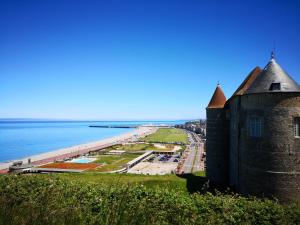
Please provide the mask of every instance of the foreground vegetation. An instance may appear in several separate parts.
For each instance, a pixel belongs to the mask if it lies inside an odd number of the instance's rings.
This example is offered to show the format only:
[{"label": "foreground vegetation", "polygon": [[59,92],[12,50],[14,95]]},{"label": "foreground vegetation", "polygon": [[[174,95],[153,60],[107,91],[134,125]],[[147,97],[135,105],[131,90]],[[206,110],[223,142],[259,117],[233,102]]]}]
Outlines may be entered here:
[{"label": "foreground vegetation", "polygon": [[75,179],[65,179],[56,175],[39,175],[35,176],[0,176],[0,225],[19,225],[56,224],[60,225],[69,224],[171,224],[293,224],[300,224],[300,206],[296,204],[285,206],[269,200],[248,199],[237,195],[223,194],[213,195],[209,193],[203,194],[184,194],[180,191],[158,186],[150,188],[144,185],[130,185],[123,183],[100,183],[86,182]]},{"label": "foreground vegetation", "polygon": [[[150,175],[126,174],[118,174],[112,173],[114,174],[102,173],[103,174],[95,173],[65,173],[61,174],[54,175],[61,179],[74,182],[80,182],[92,184],[100,184],[98,183],[110,185],[112,184],[115,185],[123,184],[121,185],[142,185],[148,188],[154,189],[159,188],[175,189],[183,193],[187,193],[186,180],[177,176],[173,174],[163,175],[154,175],[148,176]],[[203,173],[198,175],[203,176]]]},{"label": "foreground vegetation", "polygon": [[151,142],[158,142],[167,143],[180,142],[186,144],[188,141],[188,137],[186,133],[183,130],[174,128],[160,128],[153,134],[151,134],[143,139],[144,141]]}]

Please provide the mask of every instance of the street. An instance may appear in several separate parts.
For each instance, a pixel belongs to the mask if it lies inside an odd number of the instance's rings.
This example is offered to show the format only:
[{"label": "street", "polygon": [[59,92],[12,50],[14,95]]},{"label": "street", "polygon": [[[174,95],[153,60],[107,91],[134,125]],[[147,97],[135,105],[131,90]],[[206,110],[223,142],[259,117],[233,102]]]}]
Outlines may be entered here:
[{"label": "street", "polygon": [[190,145],[188,146],[184,154],[185,154],[186,157],[184,162],[183,165],[183,171],[185,174],[189,173],[193,173],[199,171],[203,171],[204,169],[204,160],[202,160],[204,149],[204,145],[201,140],[199,136],[193,132],[187,131],[189,138]]}]

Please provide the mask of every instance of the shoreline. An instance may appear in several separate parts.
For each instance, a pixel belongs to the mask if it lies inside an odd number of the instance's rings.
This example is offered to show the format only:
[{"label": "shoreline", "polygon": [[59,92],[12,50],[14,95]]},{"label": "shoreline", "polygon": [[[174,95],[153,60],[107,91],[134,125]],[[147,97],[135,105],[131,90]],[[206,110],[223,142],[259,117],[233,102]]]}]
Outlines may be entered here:
[{"label": "shoreline", "polygon": [[31,159],[31,163],[34,165],[46,164],[46,163],[55,161],[56,160],[61,160],[65,158],[79,156],[79,155],[88,153],[88,152],[102,149],[118,143],[123,143],[133,138],[140,138],[155,132],[158,128],[150,127],[146,127],[140,126],[132,131],[108,138],[97,141],[91,142],[86,143],[69,147],[59,149],[43,153],[36,155],[29,156],[21,159],[12,160],[11,162],[4,163],[0,163],[0,173],[5,173],[13,162],[19,161],[23,161],[23,163],[27,163],[29,158]]}]

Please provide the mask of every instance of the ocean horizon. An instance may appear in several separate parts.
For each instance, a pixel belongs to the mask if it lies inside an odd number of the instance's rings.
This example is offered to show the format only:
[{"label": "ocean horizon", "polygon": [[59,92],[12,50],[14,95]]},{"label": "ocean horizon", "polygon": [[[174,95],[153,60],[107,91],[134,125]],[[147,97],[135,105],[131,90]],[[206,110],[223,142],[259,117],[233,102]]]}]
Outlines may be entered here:
[{"label": "ocean horizon", "polygon": [[23,119],[10,119],[2,118],[0,121],[0,162],[5,162],[43,153],[63,148],[95,141],[101,140],[115,136],[132,131],[134,128],[91,128],[90,125],[103,126],[137,126],[147,124],[166,124],[168,125],[181,124],[189,120],[157,120],[117,121],[73,120]]}]

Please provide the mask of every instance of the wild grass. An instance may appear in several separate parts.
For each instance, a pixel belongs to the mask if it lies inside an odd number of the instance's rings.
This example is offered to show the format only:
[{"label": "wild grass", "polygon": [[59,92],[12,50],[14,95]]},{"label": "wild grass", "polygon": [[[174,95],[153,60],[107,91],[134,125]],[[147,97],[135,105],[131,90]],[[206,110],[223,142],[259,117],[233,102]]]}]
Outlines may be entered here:
[{"label": "wild grass", "polygon": [[[86,183],[97,184],[101,183],[102,184],[106,184],[110,185],[111,184],[138,185],[142,185],[148,188],[166,188],[175,189],[184,193],[188,192],[186,185],[186,180],[177,176],[173,174],[165,175],[154,175],[148,176],[150,175],[134,174],[120,174],[92,173],[72,173],[56,174],[60,178],[69,181],[73,181]],[[204,174],[198,174],[200,176]]]},{"label": "wild grass", "polygon": [[232,194],[218,194],[214,195],[210,193],[202,194],[183,194],[179,191],[164,187],[150,188],[143,185],[133,185],[121,183],[117,184],[91,183],[84,183],[79,181],[62,179],[57,176],[45,175],[41,176],[0,176],[0,225],[65,225],[128,224],[138,225],[149,224],[252,224],[300,224],[300,205],[296,203],[288,205],[280,205],[276,201],[247,198]]}]

